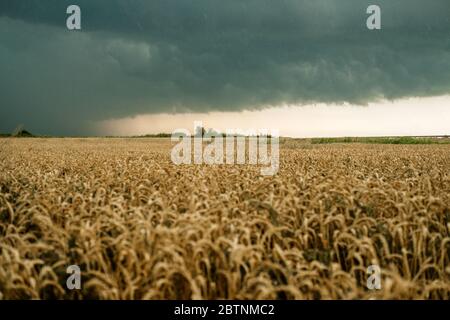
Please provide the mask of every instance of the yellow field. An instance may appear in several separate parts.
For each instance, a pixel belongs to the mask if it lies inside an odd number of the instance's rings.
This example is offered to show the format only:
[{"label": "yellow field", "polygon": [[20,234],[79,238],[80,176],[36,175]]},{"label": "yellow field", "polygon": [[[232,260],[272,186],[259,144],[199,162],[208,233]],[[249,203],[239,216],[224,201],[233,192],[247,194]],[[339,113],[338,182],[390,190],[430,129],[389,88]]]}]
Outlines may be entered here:
[{"label": "yellow field", "polygon": [[[174,166],[170,158],[170,140],[156,139],[2,139],[0,143],[0,299],[18,298],[193,299],[411,299],[450,299],[450,145],[314,145],[285,142],[281,146],[279,174],[273,177],[262,177],[257,166],[246,165],[220,166],[194,165]],[[82,290],[68,290],[66,267],[78,264],[82,273]],[[366,268],[371,265],[382,266],[381,290],[368,290]]]}]

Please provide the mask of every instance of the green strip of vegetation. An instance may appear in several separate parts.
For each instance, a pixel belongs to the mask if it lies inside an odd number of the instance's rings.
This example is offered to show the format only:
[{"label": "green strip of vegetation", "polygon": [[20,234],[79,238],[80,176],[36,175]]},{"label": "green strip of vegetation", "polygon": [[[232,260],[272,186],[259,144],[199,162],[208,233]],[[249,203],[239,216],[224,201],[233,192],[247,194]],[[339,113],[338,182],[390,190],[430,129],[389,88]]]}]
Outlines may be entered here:
[{"label": "green strip of vegetation", "polygon": [[450,138],[446,137],[439,138],[429,137],[365,137],[343,137],[341,138],[313,138],[311,141],[312,144],[320,144],[343,143],[360,143],[383,144],[450,144]]}]

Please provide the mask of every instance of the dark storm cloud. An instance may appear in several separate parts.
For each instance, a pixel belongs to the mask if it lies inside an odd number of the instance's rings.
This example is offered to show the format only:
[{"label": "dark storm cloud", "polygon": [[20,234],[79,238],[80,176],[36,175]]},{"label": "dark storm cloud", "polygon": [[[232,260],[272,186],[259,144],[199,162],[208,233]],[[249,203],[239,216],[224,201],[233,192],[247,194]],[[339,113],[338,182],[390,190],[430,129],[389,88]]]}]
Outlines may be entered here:
[{"label": "dark storm cloud", "polygon": [[[318,102],[363,104],[382,98],[394,99],[406,97],[450,94],[450,2],[446,0],[388,0],[369,1],[363,0],[190,0],[141,0],[105,1],[25,0],[19,1],[1,0],[0,8],[0,131],[10,130],[18,123],[25,123],[30,130],[53,134],[78,134],[87,132],[90,122],[145,113],[252,109],[281,104],[301,104]],[[66,9],[69,4],[78,4],[82,11],[82,31],[72,32],[65,29]],[[379,4],[382,9],[382,31],[370,31],[365,28],[368,4]]]}]

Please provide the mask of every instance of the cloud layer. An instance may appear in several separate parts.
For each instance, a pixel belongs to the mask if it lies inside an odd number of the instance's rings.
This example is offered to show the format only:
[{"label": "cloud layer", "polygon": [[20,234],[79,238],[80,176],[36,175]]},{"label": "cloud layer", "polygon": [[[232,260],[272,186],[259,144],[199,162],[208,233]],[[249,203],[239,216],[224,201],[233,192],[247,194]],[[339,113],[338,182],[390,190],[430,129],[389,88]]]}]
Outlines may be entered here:
[{"label": "cloud layer", "polygon": [[[382,7],[382,31],[366,30],[366,8],[375,1],[358,0],[227,0],[152,0],[69,1],[63,0],[1,0],[0,9],[0,131],[11,130],[17,123],[25,123],[30,130],[50,134],[87,134],[91,123],[101,120],[131,116],[145,113],[231,111],[248,110],[288,104],[331,103],[365,104],[380,99],[396,99],[410,97],[450,94],[450,1],[434,0],[429,3],[420,0],[376,1]],[[75,32],[65,29],[66,7],[76,2],[82,9],[82,31]]]}]

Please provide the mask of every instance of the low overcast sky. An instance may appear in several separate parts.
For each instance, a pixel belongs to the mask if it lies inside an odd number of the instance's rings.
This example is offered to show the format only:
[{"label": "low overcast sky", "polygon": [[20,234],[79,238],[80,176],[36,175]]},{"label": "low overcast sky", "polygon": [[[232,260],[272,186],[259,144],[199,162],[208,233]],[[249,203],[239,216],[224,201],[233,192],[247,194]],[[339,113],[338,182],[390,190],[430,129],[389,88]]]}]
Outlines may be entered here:
[{"label": "low overcast sky", "polygon": [[[191,128],[193,119],[202,120],[207,127],[252,127],[259,126],[279,128],[282,135],[300,136],[353,135],[389,135],[450,134],[450,0],[444,0],[178,0],[0,0],[0,132],[10,132],[20,123],[34,133],[57,135],[124,134],[154,133],[180,127]],[[79,5],[82,13],[82,31],[69,31],[66,27],[66,8],[73,3]],[[371,31],[366,28],[367,8],[371,3],[381,6],[382,29]]]}]

